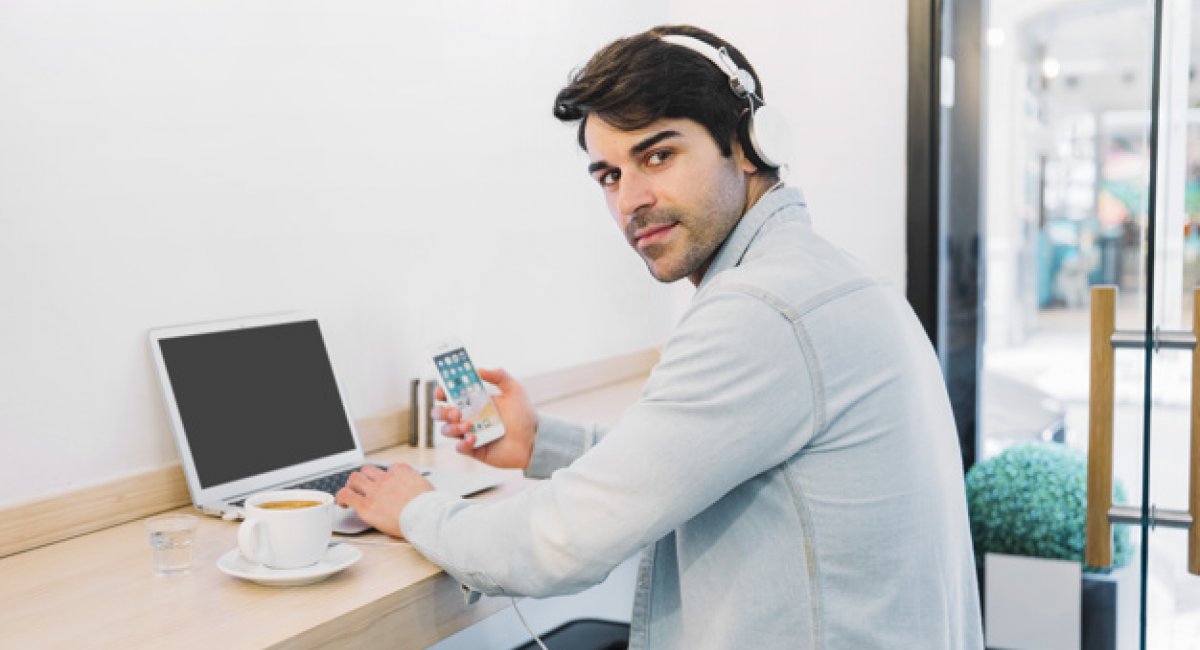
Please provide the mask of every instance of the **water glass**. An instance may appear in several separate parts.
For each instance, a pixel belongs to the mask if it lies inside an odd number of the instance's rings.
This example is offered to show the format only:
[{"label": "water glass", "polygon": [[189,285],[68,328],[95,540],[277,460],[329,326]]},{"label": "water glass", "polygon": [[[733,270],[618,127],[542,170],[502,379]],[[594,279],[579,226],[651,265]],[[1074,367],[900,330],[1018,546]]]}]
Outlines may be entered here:
[{"label": "water glass", "polygon": [[181,514],[170,514],[153,517],[144,522],[152,552],[155,572],[159,575],[170,575],[189,571],[191,564],[194,535],[198,520],[194,515]]}]

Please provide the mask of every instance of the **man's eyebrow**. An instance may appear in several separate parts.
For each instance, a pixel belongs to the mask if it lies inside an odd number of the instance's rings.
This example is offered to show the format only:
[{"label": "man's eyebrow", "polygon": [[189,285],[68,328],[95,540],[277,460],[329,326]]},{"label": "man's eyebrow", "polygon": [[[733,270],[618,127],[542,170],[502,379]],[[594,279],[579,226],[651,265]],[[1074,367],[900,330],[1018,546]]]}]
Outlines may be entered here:
[{"label": "man's eyebrow", "polygon": [[590,163],[587,169],[589,175],[593,174],[598,170],[606,168],[610,166],[606,161],[602,160]]},{"label": "man's eyebrow", "polygon": [[641,141],[630,149],[631,154],[637,155],[642,153],[661,141],[668,138],[681,136],[680,132],[673,130],[664,130]]}]

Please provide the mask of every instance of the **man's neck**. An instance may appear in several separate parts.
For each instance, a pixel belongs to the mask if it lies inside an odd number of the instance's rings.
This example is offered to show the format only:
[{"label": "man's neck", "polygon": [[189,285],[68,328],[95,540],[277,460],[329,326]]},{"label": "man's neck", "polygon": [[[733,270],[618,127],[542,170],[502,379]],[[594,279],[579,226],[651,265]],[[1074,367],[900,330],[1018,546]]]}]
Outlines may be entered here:
[{"label": "man's neck", "polygon": [[[726,238],[731,234],[746,212],[750,211],[762,197],[782,182],[772,177],[759,174],[750,175],[746,191],[746,207],[738,221],[730,231]],[[711,257],[695,272],[688,277],[693,286],[699,286],[713,260],[722,247],[718,247]]]},{"label": "man's neck", "polygon": [[753,174],[749,178],[747,185],[746,204],[746,212],[748,212],[761,198],[778,184],[778,179],[764,174]]}]

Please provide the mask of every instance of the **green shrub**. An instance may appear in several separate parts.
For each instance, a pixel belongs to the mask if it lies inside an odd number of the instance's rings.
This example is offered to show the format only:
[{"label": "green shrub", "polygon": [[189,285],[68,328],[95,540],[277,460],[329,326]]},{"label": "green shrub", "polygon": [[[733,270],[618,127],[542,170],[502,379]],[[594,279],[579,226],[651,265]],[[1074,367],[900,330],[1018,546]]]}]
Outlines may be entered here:
[{"label": "green shrub", "polygon": [[[981,563],[987,552],[1037,557],[1084,561],[1087,482],[1087,464],[1085,455],[1060,444],[1046,443],[1027,443],[1013,446],[992,458],[974,465],[966,474],[966,490],[971,529],[977,561]],[[1132,552],[1129,530],[1124,526],[1114,526],[1113,568],[1124,566],[1129,562]],[[1114,503],[1123,503],[1126,495],[1120,482],[1114,481]],[[1108,570],[1085,566],[1083,570],[1095,572]]]}]

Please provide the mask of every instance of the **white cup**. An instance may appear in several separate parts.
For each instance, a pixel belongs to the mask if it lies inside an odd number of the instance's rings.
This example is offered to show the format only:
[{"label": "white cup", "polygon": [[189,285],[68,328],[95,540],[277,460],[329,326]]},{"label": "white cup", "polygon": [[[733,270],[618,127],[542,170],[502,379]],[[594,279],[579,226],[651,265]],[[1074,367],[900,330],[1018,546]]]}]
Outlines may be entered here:
[{"label": "white cup", "polygon": [[[278,569],[295,569],[314,565],[324,557],[331,537],[334,512],[334,496],[328,493],[314,490],[290,489],[259,493],[248,498],[244,503],[245,520],[239,527],[238,542],[241,555],[250,562]],[[304,502],[316,504],[295,508],[281,508],[272,504]]]}]

